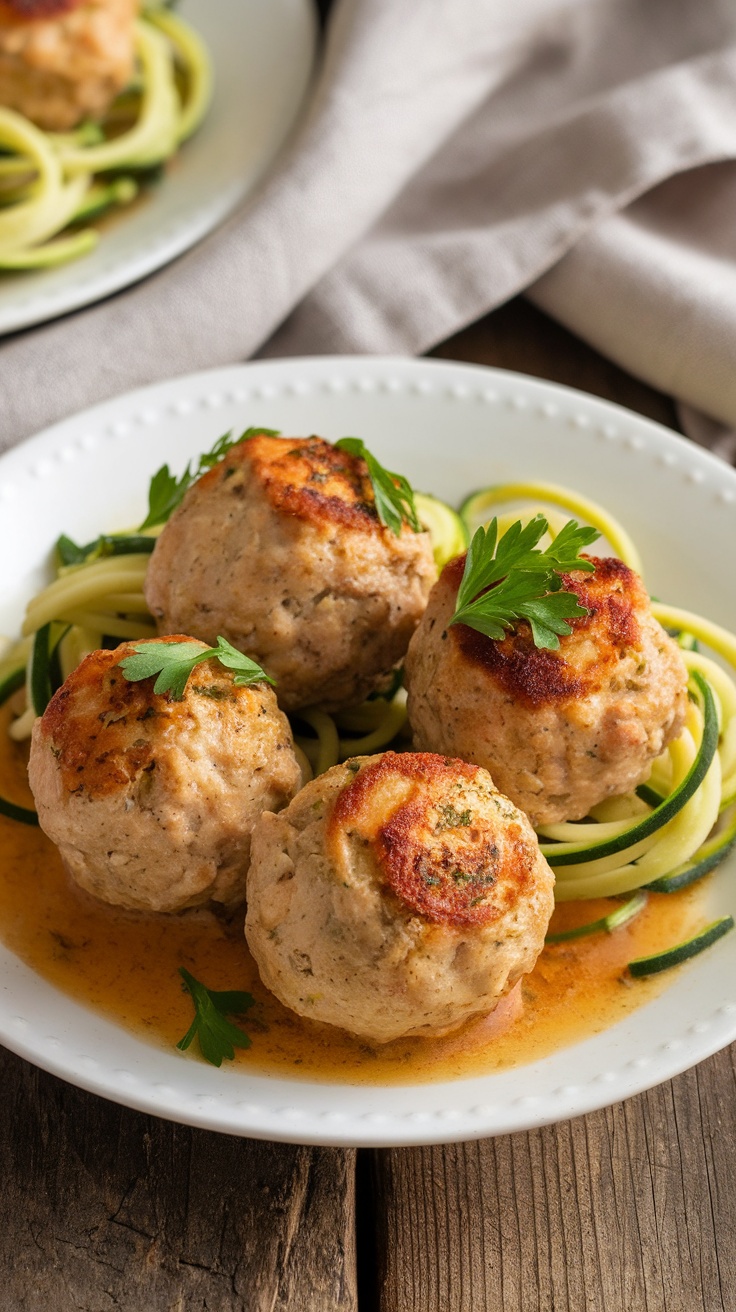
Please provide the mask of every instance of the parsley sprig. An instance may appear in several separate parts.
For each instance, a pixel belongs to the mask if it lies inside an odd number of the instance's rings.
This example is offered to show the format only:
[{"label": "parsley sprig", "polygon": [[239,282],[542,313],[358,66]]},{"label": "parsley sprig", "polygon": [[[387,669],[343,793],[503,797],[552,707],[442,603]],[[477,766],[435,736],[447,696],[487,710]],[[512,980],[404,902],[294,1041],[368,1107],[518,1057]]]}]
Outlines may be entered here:
[{"label": "parsley sprig", "polygon": [[563,590],[562,573],[572,570],[593,572],[595,563],[579,557],[579,551],[600,536],[594,528],[581,526],[571,519],[543,552],[537,546],[549,526],[544,515],[537,515],[524,526],[517,520],[499,539],[497,519],[493,519],[486,529],[478,529],[468,549],[464,571],[451,624],[463,623],[497,641],[521,619],[529,621],[537,648],[558,649],[560,636],[572,631],[566,620],[587,614],[575,593]]},{"label": "parsley sprig", "polygon": [[374,495],[376,510],[380,521],[397,536],[401,533],[402,524],[406,522],[414,532],[423,532],[423,527],[417,515],[413,491],[407,479],[403,476],[389,471],[369,452],[361,439],[353,437],[346,437],[338,440],[334,446],[353,455],[363,458],[366,463]]},{"label": "parsley sprig", "polygon": [[280,436],[279,431],[261,427],[249,427],[237,438],[232,438],[232,431],[221,436],[209,451],[199,456],[197,464],[193,468],[190,461],[180,478],[171,473],[168,464],[164,464],[154,475],[150,481],[148,514],[140,526],[140,531],[165,523],[180,503],[189,487],[205,472],[221,461],[232,448],[257,435]]},{"label": "parsley sprig", "polygon": [[192,641],[165,642],[145,641],[133,644],[135,654],[124,657],[120,662],[120,667],[127,681],[136,682],[158,675],[153,690],[156,694],[170,693],[173,700],[182,700],[188,679],[196,666],[206,660],[217,659],[224,667],[236,671],[233,681],[236,686],[245,686],[260,682],[274,683],[260,666],[235,648],[221,636],[217,636],[217,647],[208,647],[203,650],[200,643]]},{"label": "parsley sprig", "polygon": [[195,1005],[195,1017],[189,1029],[176,1046],[181,1051],[188,1049],[196,1035],[202,1056],[213,1065],[219,1068],[224,1059],[233,1060],[235,1047],[246,1048],[251,1047],[251,1040],[247,1033],[228,1019],[230,1015],[242,1016],[254,1003],[253,995],[243,991],[211,991],[183,967],[179,967],[179,972]]},{"label": "parsley sprig", "polygon": [[[180,503],[189,487],[205,472],[221,461],[232,448],[257,435],[280,437],[280,431],[261,427],[250,427],[235,439],[230,431],[220,437],[209,451],[200,455],[195,465],[189,462],[181,476],[177,478],[166,463],[153,475],[149,485],[148,512],[138,531],[143,531],[165,523]],[[398,536],[405,521],[416,533],[424,530],[417,514],[412,488],[404,476],[386,470],[368,450],[361,438],[347,437],[336,441],[336,446],[365,460],[374,494],[376,508],[380,521]]]}]

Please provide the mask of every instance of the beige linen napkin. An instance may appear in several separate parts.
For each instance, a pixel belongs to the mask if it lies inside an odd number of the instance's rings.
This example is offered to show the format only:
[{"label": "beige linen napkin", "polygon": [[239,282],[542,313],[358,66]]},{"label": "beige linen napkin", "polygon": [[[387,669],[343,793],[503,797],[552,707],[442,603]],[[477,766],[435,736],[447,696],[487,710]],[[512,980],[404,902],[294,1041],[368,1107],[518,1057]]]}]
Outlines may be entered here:
[{"label": "beige linen napkin", "polygon": [[[611,358],[664,391],[690,402],[680,407],[680,416],[687,434],[729,460],[736,458],[736,249],[736,164],[720,163],[689,171],[669,180],[586,235],[560,263],[531,288],[530,295],[536,303]],[[699,406],[713,421],[691,409]]]},{"label": "beige linen napkin", "polygon": [[155,379],[249,357],[334,351],[420,352],[522,289],[629,368],[726,422],[736,423],[736,389],[725,365],[735,339],[734,245],[728,200],[735,183],[736,136],[736,7],[728,0],[537,0],[338,0],[331,19],[324,63],[309,114],[293,147],[263,190],[208,239],[161,272],[109,301],[0,344],[0,412],[5,445],[85,405]]}]

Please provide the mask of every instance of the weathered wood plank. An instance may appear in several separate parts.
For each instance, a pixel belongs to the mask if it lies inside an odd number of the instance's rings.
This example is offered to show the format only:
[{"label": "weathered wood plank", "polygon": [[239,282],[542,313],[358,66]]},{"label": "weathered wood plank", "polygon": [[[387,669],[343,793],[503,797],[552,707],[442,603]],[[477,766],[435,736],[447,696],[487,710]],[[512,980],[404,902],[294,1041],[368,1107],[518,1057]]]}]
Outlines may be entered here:
[{"label": "weathered wood plank", "polygon": [[736,1045],[674,1081],[604,1111],[530,1133],[440,1148],[386,1151],[375,1154],[373,1174],[375,1214],[378,1226],[379,1312],[624,1312],[732,1312],[736,1305],[736,1180]]},{"label": "weathered wood plank", "polygon": [[353,1312],[357,1309],[354,1233],[354,1153],[257,1142],[182,1127],[139,1114],[81,1092],[0,1050],[0,1309],[4,1312],[172,1312],[308,1312],[312,1309]]}]

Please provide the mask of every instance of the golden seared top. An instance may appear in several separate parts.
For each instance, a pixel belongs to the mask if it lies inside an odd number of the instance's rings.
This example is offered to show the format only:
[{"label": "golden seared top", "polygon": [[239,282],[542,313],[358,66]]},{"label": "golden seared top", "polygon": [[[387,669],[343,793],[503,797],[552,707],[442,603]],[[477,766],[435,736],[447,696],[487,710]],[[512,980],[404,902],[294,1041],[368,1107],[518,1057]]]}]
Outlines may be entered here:
[{"label": "golden seared top", "polygon": [[[573,632],[560,638],[559,650],[538,649],[534,644],[530,626],[523,621],[501,640],[493,640],[463,624],[452,626],[448,633],[467,660],[483,668],[514,697],[535,706],[587,696],[606,685],[621,657],[641,646],[642,637],[639,619],[649,612],[649,599],[640,577],[619,559],[587,557],[597,563],[593,574],[576,571],[562,575],[564,588],[575,593],[589,614],[569,621]],[[450,561],[442,575],[456,592],[461,581],[465,556]]]},{"label": "golden seared top", "polygon": [[256,435],[232,448],[225,458],[198,481],[197,488],[206,489],[227,480],[235,496],[248,479],[255,479],[272,507],[279,512],[326,526],[335,525],[368,531],[375,530],[384,531],[377,514],[372,486],[365,461],[315,436],[307,438],[284,438]]},{"label": "golden seared top", "polygon": [[357,772],[337,798],[328,822],[328,841],[335,844],[345,840],[370,845],[387,888],[410,910],[435,924],[453,926],[488,926],[505,914],[530,890],[539,856],[536,840],[525,818],[493,786],[490,775],[480,767],[430,753],[388,753],[362,767],[356,760]]},{"label": "golden seared top", "polygon": [[[234,686],[231,675],[216,661],[207,661],[193,669],[181,701],[153,693],[154,677],[130,683],[119,668],[120,660],[134,653],[133,643],[125,643],[112,650],[97,650],[86,657],[51,699],[41,720],[41,733],[56,758],[64,790],[101,798],[122,790],[141,773],[154,768],[156,751],[163,737],[195,722],[204,703],[222,715],[248,711],[264,689]],[[158,638],[156,642],[196,641],[180,634]]]}]

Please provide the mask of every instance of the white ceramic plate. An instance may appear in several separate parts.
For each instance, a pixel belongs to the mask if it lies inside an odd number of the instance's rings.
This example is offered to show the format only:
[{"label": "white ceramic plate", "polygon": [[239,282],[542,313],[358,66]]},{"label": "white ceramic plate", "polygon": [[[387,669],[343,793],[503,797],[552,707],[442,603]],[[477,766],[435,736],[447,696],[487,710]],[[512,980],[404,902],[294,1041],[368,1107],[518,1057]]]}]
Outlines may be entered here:
[{"label": "white ceramic plate", "polygon": [[[44,579],[49,548],[62,530],[84,542],[102,529],[137,521],[144,508],[149,475],[166,459],[178,470],[225,430],[260,424],[297,435],[317,432],[330,439],[358,433],[388,466],[405,472],[416,485],[452,501],[488,482],[531,477],[561,482],[599,499],[627,524],[642,552],[649,586],[656,594],[736,628],[736,578],[732,566],[736,527],[736,473],[695,446],[634,414],[573,391],[510,373],[442,362],[351,358],[273,361],[202,373],[132,393],[56,426],[0,459],[0,632],[17,632],[25,601]],[[662,995],[604,1033],[528,1066],[485,1077],[411,1087],[363,1087],[271,1078],[232,1067],[215,1070],[196,1058],[150,1046],[59,993],[6,950],[0,948],[0,1041],[30,1061],[88,1090],[141,1110],[202,1127],[255,1137],[327,1144],[412,1144],[464,1139],[514,1131],[569,1117],[634,1094],[700,1061],[736,1037],[736,933],[678,971]],[[707,891],[712,915],[736,913],[735,859],[714,875]]]},{"label": "white ceramic plate", "polygon": [[315,60],[317,26],[313,0],[181,0],[178,12],[195,26],[208,45],[214,64],[215,92],[212,106],[201,128],[169,165],[165,178],[127,212],[122,211],[105,225],[99,244],[89,255],[59,268],[0,276],[0,335],[48,320],[94,302],[137,281],[181,254],[217,226],[256,185],[286,140],[304,101]]}]

